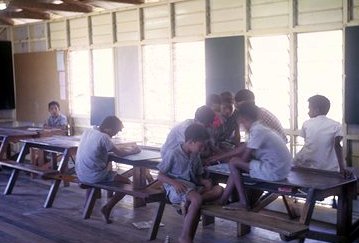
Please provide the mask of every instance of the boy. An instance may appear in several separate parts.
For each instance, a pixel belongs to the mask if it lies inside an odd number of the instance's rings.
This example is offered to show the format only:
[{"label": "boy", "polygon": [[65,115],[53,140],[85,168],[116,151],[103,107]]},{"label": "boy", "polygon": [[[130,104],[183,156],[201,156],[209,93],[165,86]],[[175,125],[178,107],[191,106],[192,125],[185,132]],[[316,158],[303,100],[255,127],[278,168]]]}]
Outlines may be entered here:
[{"label": "boy", "polygon": [[188,119],[178,124],[174,127],[171,130],[166,139],[166,140],[161,149],[161,156],[162,158],[166,158],[168,154],[180,144],[185,142],[185,137],[184,133],[187,127],[191,125],[192,124],[197,124],[201,125],[206,128],[211,126],[214,120],[215,114],[211,108],[205,105],[198,108],[195,113],[195,118],[193,119]]},{"label": "boy", "polygon": [[324,170],[335,171],[339,171],[342,173],[346,173],[342,153],[342,148],[340,144],[343,135],[342,133],[341,124],[331,119],[326,116],[330,108],[330,103],[329,99],[321,95],[314,95],[308,99],[309,105],[309,110],[308,114],[310,119],[304,122],[300,134],[304,139],[305,143],[301,150],[295,155],[294,162],[296,166],[306,167]]},{"label": "boy", "polygon": [[164,183],[164,187],[171,203],[184,205],[185,210],[184,211],[185,216],[181,235],[179,238],[179,242],[192,242],[194,237],[196,228],[199,221],[200,213],[200,208],[203,202],[212,201],[218,199],[222,193],[222,187],[218,186],[212,186],[210,181],[202,177],[203,169],[199,155],[204,148],[206,139],[209,139],[209,135],[206,129],[202,126],[198,124],[191,124],[185,131],[185,142],[180,144],[174,149],[162,161],[158,166],[159,172],[158,180]]},{"label": "boy", "polygon": [[[80,181],[92,183],[111,181],[119,181],[125,183],[130,183],[129,179],[120,175],[108,169],[109,162],[108,159],[108,153],[113,152],[119,156],[126,156],[132,154],[139,153],[140,151],[139,147],[135,146],[128,148],[118,148],[112,143],[111,138],[113,136],[123,129],[123,123],[115,116],[108,116],[103,121],[98,129],[94,128],[86,130],[81,137],[80,144],[77,151],[75,167],[76,173]],[[122,199],[125,195],[121,193],[115,193],[108,203],[101,208],[101,212],[106,222],[111,224],[111,220],[109,219],[110,213],[115,204]]]},{"label": "boy", "polygon": [[[222,130],[221,133],[220,139],[223,140],[229,139],[233,132],[235,133],[235,144],[239,143],[240,139],[239,134],[239,128],[237,124],[237,120],[239,107],[241,103],[246,102],[251,102],[255,103],[255,97],[253,92],[247,89],[242,89],[237,92],[234,97],[235,103],[235,108],[236,108],[232,114],[220,128]],[[264,108],[258,106],[258,120],[265,126],[271,129],[277,133],[287,143],[287,139],[285,133],[285,132],[280,122],[276,116]]]},{"label": "boy", "polygon": [[67,129],[67,125],[68,123],[67,119],[65,115],[61,114],[60,110],[60,106],[58,102],[56,101],[51,101],[48,105],[48,110],[50,114],[49,118],[45,121],[44,128],[59,128],[65,130]]},{"label": "boy", "polygon": [[231,205],[224,207],[228,209],[244,208],[248,209],[250,207],[245,192],[242,179],[240,174],[240,170],[244,171],[249,173],[250,177],[273,181],[285,179],[289,173],[292,161],[292,157],[283,140],[279,135],[270,129],[262,125],[259,121],[259,108],[252,102],[244,102],[239,106],[237,122],[242,125],[249,134],[249,138],[247,142],[241,144],[236,150],[237,154],[229,161],[229,165],[231,173],[228,179],[226,188],[219,203],[226,204],[234,189],[237,189],[238,194],[240,201]]}]

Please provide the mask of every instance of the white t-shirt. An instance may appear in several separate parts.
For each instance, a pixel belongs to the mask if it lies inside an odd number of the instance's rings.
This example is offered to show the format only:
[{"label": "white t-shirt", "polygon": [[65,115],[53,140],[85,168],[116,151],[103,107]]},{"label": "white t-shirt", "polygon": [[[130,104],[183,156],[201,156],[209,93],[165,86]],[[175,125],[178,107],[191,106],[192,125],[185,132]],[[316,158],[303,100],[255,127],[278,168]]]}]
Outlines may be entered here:
[{"label": "white t-shirt", "polygon": [[251,177],[267,180],[273,181],[285,179],[288,175],[292,164],[292,157],[285,143],[281,137],[277,133],[270,129],[264,126],[258,121],[253,123],[250,129],[249,134],[249,138],[247,143],[247,147],[254,150],[254,158],[250,162],[250,169],[249,173]]},{"label": "white t-shirt", "polygon": [[300,135],[304,138],[305,142],[303,147],[296,155],[294,159],[295,166],[298,166],[319,169],[333,171],[339,171],[339,165],[337,157],[335,151],[335,138],[343,136],[341,124],[329,118],[324,115],[321,115],[310,119],[304,122],[302,128]]}]

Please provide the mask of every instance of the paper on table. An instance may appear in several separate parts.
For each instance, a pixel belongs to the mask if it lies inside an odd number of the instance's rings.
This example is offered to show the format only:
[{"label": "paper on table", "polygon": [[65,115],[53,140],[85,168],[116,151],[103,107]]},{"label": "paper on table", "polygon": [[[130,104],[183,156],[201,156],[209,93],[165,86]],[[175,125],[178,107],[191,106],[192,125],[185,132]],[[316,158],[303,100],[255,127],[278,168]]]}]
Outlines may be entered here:
[{"label": "paper on table", "polygon": [[[138,229],[147,229],[151,227],[153,223],[153,221],[151,220],[149,221],[143,221],[137,222],[133,222],[132,225]],[[164,226],[164,224],[162,223],[160,223],[160,226]]]}]

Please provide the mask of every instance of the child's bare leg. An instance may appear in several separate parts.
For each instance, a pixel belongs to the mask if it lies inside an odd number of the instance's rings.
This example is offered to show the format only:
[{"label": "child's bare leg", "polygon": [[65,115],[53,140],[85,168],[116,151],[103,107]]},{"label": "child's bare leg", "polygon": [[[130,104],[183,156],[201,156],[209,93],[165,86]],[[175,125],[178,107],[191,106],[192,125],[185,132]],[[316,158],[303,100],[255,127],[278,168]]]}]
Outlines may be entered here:
[{"label": "child's bare leg", "polygon": [[203,202],[210,202],[216,200],[220,198],[223,192],[223,188],[221,186],[217,185],[214,185],[211,190],[207,190],[203,192],[202,197]]},{"label": "child's bare leg", "polygon": [[247,167],[248,163],[243,163],[242,161],[238,160],[231,160],[231,162],[229,164],[230,169],[233,179],[234,184],[238,192],[238,193],[240,200],[240,205],[246,208],[249,206],[247,196],[245,192],[243,183],[241,175],[239,170],[242,168],[248,171],[249,168]]},{"label": "child's bare leg", "polygon": [[233,181],[232,175],[229,175],[228,180],[227,178],[226,188],[225,188],[221,197],[219,201],[220,204],[223,205],[227,204],[227,203],[235,188],[234,179]]},{"label": "child's bare leg", "polygon": [[199,221],[200,212],[200,208],[202,204],[202,198],[200,194],[199,193],[195,191],[191,191],[190,193],[189,191],[187,198],[190,202],[187,213],[184,219],[183,227],[181,235],[179,238],[179,242],[182,243],[190,243],[193,241],[194,235],[194,230],[197,226]]},{"label": "child's bare leg", "polygon": [[[113,222],[109,219],[112,208],[127,194],[116,192],[112,198],[101,208],[101,212],[107,224],[109,224]],[[130,184],[131,183],[129,179],[120,175],[116,175],[115,179],[113,180],[118,181],[120,181],[124,183]]]}]

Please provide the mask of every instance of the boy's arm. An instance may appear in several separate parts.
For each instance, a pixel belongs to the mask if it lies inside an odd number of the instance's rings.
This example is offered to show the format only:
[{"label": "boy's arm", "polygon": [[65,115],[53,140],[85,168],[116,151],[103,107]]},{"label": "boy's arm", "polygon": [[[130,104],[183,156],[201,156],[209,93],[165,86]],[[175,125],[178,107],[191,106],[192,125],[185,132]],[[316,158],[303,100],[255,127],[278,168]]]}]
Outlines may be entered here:
[{"label": "boy's arm", "polygon": [[348,177],[350,173],[350,172],[346,170],[346,166],[343,159],[343,152],[342,147],[340,143],[342,139],[342,137],[341,136],[337,136],[336,138],[335,136],[334,147],[337,158],[340,170],[341,173],[344,174],[345,177]]},{"label": "boy's arm", "polygon": [[178,193],[185,193],[187,189],[187,187],[182,183],[176,180],[169,177],[163,173],[161,172],[160,171],[157,178],[160,182],[165,183],[172,185],[175,188]]},{"label": "boy's arm", "polygon": [[228,159],[235,156],[241,156],[241,154],[245,151],[246,145],[245,147],[245,143],[240,143],[239,146],[232,150],[231,151],[220,154],[215,155],[209,158],[203,162],[205,165],[209,165],[214,164],[218,161],[219,161],[223,160]]}]

